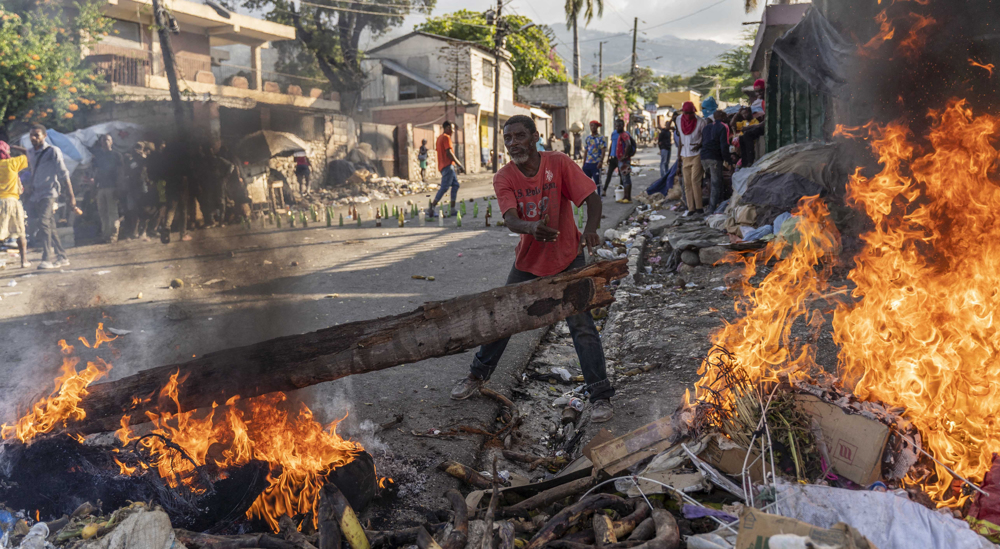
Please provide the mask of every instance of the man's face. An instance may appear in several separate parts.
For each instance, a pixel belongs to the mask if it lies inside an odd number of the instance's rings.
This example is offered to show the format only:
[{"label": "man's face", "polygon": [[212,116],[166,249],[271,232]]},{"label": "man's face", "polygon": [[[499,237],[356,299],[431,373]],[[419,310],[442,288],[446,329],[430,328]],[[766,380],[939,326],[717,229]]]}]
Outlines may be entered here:
[{"label": "man's face", "polygon": [[538,139],[538,132],[530,132],[523,124],[517,123],[506,125],[503,130],[504,144],[512,160],[516,164],[523,164],[529,160],[533,151],[536,151],[536,143]]},{"label": "man's face", "polygon": [[45,141],[45,132],[39,129],[32,129],[29,134],[29,139],[32,145],[37,149],[41,148]]},{"label": "man's face", "polygon": [[617,120],[615,123],[615,127],[616,131],[621,132],[624,130],[625,125],[623,120]]},{"label": "man's face", "polygon": [[101,146],[104,150],[109,151],[112,149],[112,138],[108,135],[106,135],[101,138]]},{"label": "man's face", "polygon": [[451,135],[453,132],[453,128],[450,124],[449,126],[444,127],[443,132],[448,135]]},{"label": "man's face", "polygon": [[593,135],[597,135],[599,128],[599,124],[595,123],[591,123],[590,125],[590,129]]},{"label": "man's face", "polygon": [[722,121],[724,120],[726,115],[725,115],[724,111],[719,110],[714,113],[714,120],[717,122]]}]

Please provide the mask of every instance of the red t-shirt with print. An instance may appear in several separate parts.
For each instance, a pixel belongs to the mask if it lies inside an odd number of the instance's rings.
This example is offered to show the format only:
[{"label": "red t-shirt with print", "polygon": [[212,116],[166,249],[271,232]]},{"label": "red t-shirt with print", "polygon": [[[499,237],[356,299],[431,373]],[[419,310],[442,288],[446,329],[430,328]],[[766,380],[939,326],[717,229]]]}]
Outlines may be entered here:
[{"label": "red t-shirt with print", "polygon": [[515,208],[520,219],[531,222],[540,220],[548,213],[549,219],[548,225],[560,231],[557,241],[549,243],[536,241],[532,235],[521,235],[516,251],[515,267],[519,270],[531,273],[537,276],[548,276],[560,273],[579,255],[581,236],[574,218],[572,204],[581,205],[588,196],[596,191],[594,183],[570,157],[561,152],[540,152],[541,162],[537,174],[532,178],[525,177],[513,162],[507,164],[495,175],[493,183],[501,215]]}]

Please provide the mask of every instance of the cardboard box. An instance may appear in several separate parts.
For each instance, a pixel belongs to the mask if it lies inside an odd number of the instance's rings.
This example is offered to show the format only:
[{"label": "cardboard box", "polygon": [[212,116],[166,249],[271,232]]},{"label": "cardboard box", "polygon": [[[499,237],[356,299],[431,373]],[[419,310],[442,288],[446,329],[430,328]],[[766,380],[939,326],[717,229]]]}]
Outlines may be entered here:
[{"label": "cardboard box", "polygon": [[832,463],[834,472],[862,486],[867,486],[881,478],[881,466],[883,453],[889,436],[889,429],[886,425],[859,415],[849,414],[839,407],[825,402],[812,395],[800,394],[795,397],[800,410],[818,419]]},{"label": "cardboard box", "polygon": [[[731,448],[722,448],[714,436],[709,442],[704,450],[698,457],[721,472],[738,478],[740,477],[746,456],[747,450],[739,447]],[[763,482],[762,465],[758,459],[759,451],[753,449],[747,463],[753,465],[748,472],[752,481],[759,484]],[[765,463],[766,470],[770,472],[771,468],[770,463]]]},{"label": "cardboard box", "polygon": [[735,549],[768,549],[770,537],[782,534],[790,534],[809,538],[814,543],[844,549],[858,549],[870,547],[868,542],[855,531],[854,532],[845,524],[839,523],[830,529],[820,528],[798,520],[770,514],[751,508],[745,508],[740,518],[739,527]]},{"label": "cardboard box", "polygon": [[672,416],[667,416],[594,448],[591,452],[591,457],[595,470],[610,476],[615,476],[642,460],[655,455],[667,449],[670,445],[669,439],[673,433],[671,425]]}]

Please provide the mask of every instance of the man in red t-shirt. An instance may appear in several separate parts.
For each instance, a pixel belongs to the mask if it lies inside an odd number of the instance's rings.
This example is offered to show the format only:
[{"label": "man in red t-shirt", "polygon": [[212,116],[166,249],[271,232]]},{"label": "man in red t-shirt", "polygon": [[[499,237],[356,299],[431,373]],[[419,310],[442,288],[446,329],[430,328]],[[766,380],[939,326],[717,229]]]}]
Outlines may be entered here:
[{"label": "man in red t-shirt", "polygon": [[441,182],[440,187],[427,213],[428,217],[434,217],[434,210],[449,189],[451,193],[451,200],[450,215],[455,215],[457,195],[459,188],[459,183],[455,166],[464,170],[464,166],[458,160],[454,154],[452,140],[453,127],[450,121],[444,121],[443,126],[443,132],[436,142],[437,159],[439,171],[441,175]]},{"label": "man in red t-shirt", "polygon": [[[590,251],[601,243],[596,231],[601,217],[602,204],[592,181],[570,157],[560,152],[538,152],[536,146],[539,136],[534,122],[529,116],[515,115],[504,124],[504,143],[512,161],[501,169],[494,178],[494,188],[502,215],[508,229],[521,235],[516,251],[515,263],[507,279],[507,284],[514,284],[582,267],[586,264],[581,248],[584,244]],[[600,337],[590,313],[586,312],[566,319],[581,366],[592,405],[591,421],[604,422],[614,417],[610,399],[615,393],[607,377],[605,359]],[[474,359],[468,377],[459,382],[451,392],[451,399],[464,400],[476,393],[487,381],[498,364],[510,338],[482,346]],[[579,206],[587,203],[587,223],[581,240],[573,215],[573,204]]]}]

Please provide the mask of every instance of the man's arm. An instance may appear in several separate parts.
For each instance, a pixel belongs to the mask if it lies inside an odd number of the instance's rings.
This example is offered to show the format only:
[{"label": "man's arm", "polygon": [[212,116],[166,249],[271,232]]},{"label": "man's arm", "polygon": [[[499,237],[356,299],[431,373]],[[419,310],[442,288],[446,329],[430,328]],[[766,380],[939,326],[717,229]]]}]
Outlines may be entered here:
[{"label": "man's arm", "polygon": [[449,159],[450,159],[464,171],[466,171],[463,164],[458,160],[453,151],[453,149],[449,148],[447,150],[447,155]]},{"label": "man's arm", "polygon": [[595,247],[600,246],[601,242],[597,232],[602,214],[602,202],[596,191],[587,196],[585,203],[587,207],[587,221],[583,233],[582,244],[586,246],[590,254],[593,255]]},{"label": "man's arm", "polygon": [[530,235],[540,242],[555,242],[560,233],[554,228],[547,226],[549,218],[547,214],[540,221],[530,222],[522,220],[517,213],[516,209],[512,208],[504,212],[503,217],[507,228],[512,232],[520,234]]},{"label": "man's arm", "polygon": [[57,177],[64,187],[67,201],[68,201],[69,207],[73,208],[78,215],[82,215],[83,212],[77,206],[74,191],[69,173],[65,165],[61,151],[56,148],[56,155],[55,160],[57,164]]}]

